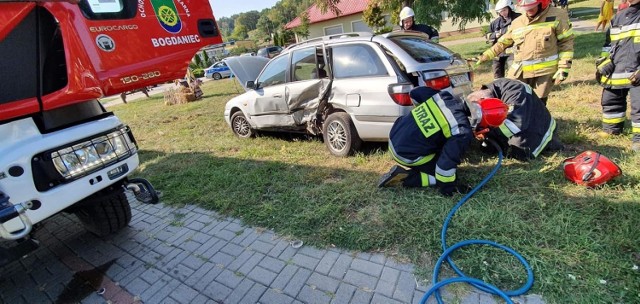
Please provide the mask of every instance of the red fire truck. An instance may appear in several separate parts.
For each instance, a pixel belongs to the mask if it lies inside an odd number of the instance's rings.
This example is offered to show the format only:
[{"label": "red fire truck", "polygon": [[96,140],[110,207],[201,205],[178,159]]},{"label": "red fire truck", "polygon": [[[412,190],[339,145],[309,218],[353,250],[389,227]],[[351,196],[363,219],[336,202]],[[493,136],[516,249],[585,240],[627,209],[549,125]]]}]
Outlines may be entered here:
[{"label": "red fire truck", "polygon": [[[130,128],[100,104],[99,98],[183,77],[189,62],[197,51],[206,46],[222,43],[208,0],[68,0],[62,1],[0,2],[0,240],[18,240],[19,245],[10,247],[16,252],[27,250],[36,243],[29,237],[33,226],[61,211],[75,213],[88,230],[98,235],[106,235],[127,225],[131,217],[130,203],[136,200],[147,202],[157,201],[153,187],[145,180],[128,177],[139,165],[137,144]],[[12,257],[4,246],[0,256],[0,263]]]}]

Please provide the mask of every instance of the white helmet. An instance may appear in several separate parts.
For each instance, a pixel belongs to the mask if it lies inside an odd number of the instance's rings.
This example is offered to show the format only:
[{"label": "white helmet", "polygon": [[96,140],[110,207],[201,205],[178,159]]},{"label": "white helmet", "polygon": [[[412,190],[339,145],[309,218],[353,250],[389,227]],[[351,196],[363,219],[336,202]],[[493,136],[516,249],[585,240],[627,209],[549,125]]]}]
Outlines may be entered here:
[{"label": "white helmet", "polygon": [[495,11],[498,11],[506,7],[511,7],[509,8],[513,11],[515,10],[514,8],[511,0],[500,0],[496,3],[495,7]]},{"label": "white helmet", "polygon": [[415,14],[414,13],[413,9],[409,7],[404,7],[401,11],[399,15],[400,22],[399,20],[400,26],[403,26],[403,20],[410,17],[414,17]]}]

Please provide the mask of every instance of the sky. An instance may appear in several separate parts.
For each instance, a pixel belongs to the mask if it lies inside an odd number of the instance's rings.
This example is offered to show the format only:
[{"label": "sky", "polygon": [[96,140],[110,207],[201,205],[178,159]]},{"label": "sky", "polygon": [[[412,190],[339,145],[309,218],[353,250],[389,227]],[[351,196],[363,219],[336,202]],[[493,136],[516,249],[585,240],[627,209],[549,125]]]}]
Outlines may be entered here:
[{"label": "sky", "polygon": [[278,0],[209,0],[211,6],[215,17],[217,19],[224,17],[230,17],[235,14],[247,12],[252,10],[256,10],[259,12],[263,9],[273,7]]}]

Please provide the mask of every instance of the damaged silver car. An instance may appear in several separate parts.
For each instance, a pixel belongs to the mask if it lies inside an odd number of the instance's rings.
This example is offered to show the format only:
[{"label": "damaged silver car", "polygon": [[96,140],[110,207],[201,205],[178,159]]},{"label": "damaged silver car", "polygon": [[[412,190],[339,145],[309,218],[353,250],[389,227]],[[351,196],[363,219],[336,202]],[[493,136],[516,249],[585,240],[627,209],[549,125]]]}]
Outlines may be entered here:
[{"label": "damaged silver car", "polygon": [[430,42],[427,36],[421,33],[400,31],[381,35],[366,33],[350,33],[313,39],[287,48],[278,56],[270,60],[258,57],[235,57],[224,59],[247,92],[227,101],[224,114],[225,119],[237,136],[244,138],[252,137],[257,130],[300,132],[323,137],[325,143],[331,153],[337,156],[346,156],[358,151],[363,141],[387,142],[391,126],[397,118],[410,112],[413,107],[408,93],[414,86],[428,86],[440,90],[447,90],[461,99],[472,91],[471,68],[459,55],[440,45]]}]

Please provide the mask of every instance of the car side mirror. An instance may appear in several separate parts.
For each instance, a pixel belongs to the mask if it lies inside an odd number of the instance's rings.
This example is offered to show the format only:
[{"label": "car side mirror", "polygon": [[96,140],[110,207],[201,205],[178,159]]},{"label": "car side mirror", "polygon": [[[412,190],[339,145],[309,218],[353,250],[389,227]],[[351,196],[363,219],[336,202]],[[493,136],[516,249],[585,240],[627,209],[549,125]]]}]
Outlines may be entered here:
[{"label": "car side mirror", "polygon": [[251,80],[246,82],[245,87],[247,87],[249,89],[256,89],[257,87],[255,81]]}]

